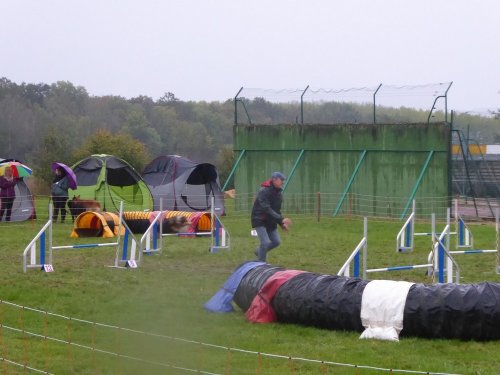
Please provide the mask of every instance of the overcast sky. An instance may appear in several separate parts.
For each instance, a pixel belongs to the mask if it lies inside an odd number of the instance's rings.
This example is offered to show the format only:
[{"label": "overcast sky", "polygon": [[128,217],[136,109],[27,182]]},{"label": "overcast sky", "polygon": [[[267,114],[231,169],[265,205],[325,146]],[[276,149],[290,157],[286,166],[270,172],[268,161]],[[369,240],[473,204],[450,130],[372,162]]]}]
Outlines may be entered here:
[{"label": "overcast sky", "polygon": [[169,90],[182,100],[223,100],[233,97],[241,86],[278,89],[311,87],[333,89],[357,87],[376,87],[380,83],[394,85],[416,85],[454,81],[447,97],[449,108],[461,111],[473,111],[500,108],[500,0],[393,0],[288,0],[214,0],[210,1],[94,0],[77,1],[61,0],[0,0],[0,74],[17,83],[52,83],[63,80],[85,87],[90,95],[150,96],[156,100]]}]

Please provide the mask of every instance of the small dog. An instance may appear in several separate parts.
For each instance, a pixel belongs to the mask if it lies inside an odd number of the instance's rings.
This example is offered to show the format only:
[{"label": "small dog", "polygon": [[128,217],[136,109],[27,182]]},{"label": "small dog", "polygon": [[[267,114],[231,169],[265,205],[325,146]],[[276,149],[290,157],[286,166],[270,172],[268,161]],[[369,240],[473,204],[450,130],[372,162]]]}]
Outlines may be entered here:
[{"label": "small dog", "polygon": [[186,217],[181,215],[177,215],[172,217],[164,219],[163,224],[163,233],[188,233],[191,228],[192,228],[192,224],[190,220]]},{"label": "small dog", "polygon": [[72,219],[74,223],[76,217],[83,212],[88,211],[100,212],[101,208],[100,203],[95,200],[84,200],[80,199],[80,196],[74,196],[72,200],[68,200],[67,205],[71,214]]}]

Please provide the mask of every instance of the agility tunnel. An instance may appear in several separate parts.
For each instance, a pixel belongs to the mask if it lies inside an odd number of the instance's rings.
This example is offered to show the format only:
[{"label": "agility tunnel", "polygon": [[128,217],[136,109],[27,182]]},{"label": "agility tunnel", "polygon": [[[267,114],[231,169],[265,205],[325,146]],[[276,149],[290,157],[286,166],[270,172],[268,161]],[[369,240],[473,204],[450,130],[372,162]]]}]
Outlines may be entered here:
[{"label": "agility tunnel", "polygon": [[[71,236],[72,238],[85,237],[93,237],[112,238],[118,234],[119,224],[119,216],[116,214],[108,212],[99,212],[87,211],[80,214],[75,220],[74,227]],[[122,227],[121,235],[125,234],[125,229]]]},{"label": "agility tunnel", "polygon": [[402,281],[368,280],[285,269],[260,262],[246,262],[238,267],[222,287],[203,307],[212,312],[228,312],[233,310],[232,300],[242,309],[250,322],[259,323],[278,322],[299,324],[334,330],[341,330],[362,332],[361,338],[373,338],[391,340],[399,340],[399,335],[429,338],[439,338],[483,341],[500,339],[500,284],[486,282],[465,285],[451,284],[435,284],[429,285]]},{"label": "agility tunnel", "polygon": [[[164,211],[164,217],[162,223],[162,233],[178,233],[171,225],[171,219],[178,216],[186,217],[189,221],[191,223],[186,231],[188,233],[211,232],[211,215],[207,212],[196,212],[174,211]],[[149,226],[160,213],[160,211],[147,212],[139,211],[127,211],[123,213],[123,218],[127,225],[133,233],[145,233]]]}]

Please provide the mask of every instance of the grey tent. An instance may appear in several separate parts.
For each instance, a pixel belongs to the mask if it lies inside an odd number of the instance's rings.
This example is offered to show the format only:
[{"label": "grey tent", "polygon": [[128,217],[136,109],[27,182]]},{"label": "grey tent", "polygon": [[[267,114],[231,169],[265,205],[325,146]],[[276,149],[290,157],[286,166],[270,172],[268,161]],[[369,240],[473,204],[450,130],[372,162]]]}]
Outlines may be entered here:
[{"label": "grey tent", "polygon": [[160,210],[160,200],[163,199],[162,208],[166,210],[189,211],[207,211],[211,209],[211,201],[214,196],[214,212],[220,215],[224,214],[224,198],[219,185],[217,169],[214,165],[207,163],[197,163],[186,158],[176,155],[167,155],[157,157],[146,166],[142,175],[143,179],[148,186],[153,196],[154,204],[154,210]]},{"label": "grey tent", "polygon": [[[11,217],[11,221],[15,222],[28,220],[36,217],[35,212],[33,197],[31,192],[23,179],[22,179],[15,185],[15,192],[16,196],[14,200],[12,210]],[[19,160],[14,159],[10,159],[0,158],[0,164],[6,162],[15,161],[19,162]]]}]

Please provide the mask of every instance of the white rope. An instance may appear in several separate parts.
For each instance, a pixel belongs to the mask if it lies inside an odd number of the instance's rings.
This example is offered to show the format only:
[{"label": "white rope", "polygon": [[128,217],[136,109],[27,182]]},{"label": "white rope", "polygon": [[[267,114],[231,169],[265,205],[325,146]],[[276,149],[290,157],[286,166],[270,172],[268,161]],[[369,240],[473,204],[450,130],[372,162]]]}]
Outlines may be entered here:
[{"label": "white rope", "polygon": [[49,375],[53,375],[53,374],[47,371],[40,370],[36,368],[10,360],[2,357],[0,357],[0,361],[3,362],[5,362],[16,366],[21,367],[26,370],[29,370],[35,372]]},{"label": "white rope", "polygon": [[[267,353],[248,350],[239,348],[235,348],[214,344],[166,335],[148,332],[102,323],[71,317],[34,308],[19,305],[8,301],[0,300],[0,304],[4,304],[21,309],[57,317],[63,319],[106,328],[115,329],[123,331],[152,337],[165,339],[202,346],[229,351],[262,356],[264,357],[284,359],[304,362],[325,364],[344,367],[367,369],[379,371],[421,374],[438,375],[459,375],[448,373],[412,370],[395,369],[345,363],[304,358],[278,354]],[[135,358],[110,352],[92,348],[84,345],[76,344],[59,339],[54,339],[46,338],[65,343],[70,344],[104,353],[115,355],[144,362],[145,360]],[[31,334],[23,330],[13,329],[24,333]],[[45,338],[43,335],[33,334],[38,337]],[[0,327],[11,328],[0,324]],[[162,365],[161,363],[150,362],[154,364]],[[209,374],[209,373],[199,371],[200,373]]]},{"label": "white rope", "polygon": [[75,346],[79,348],[85,349],[100,353],[105,354],[136,361],[148,364],[180,370],[210,375],[221,375],[221,374],[209,372],[201,370],[186,368],[165,363],[161,362],[153,361],[149,361],[144,359],[109,351],[100,349],[82,344],[79,344],[74,342],[35,333],[22,329],[11,327],[6,325],[0,324],[0,328],[9,330],[31,336],[52,341],[64,344]]}]

